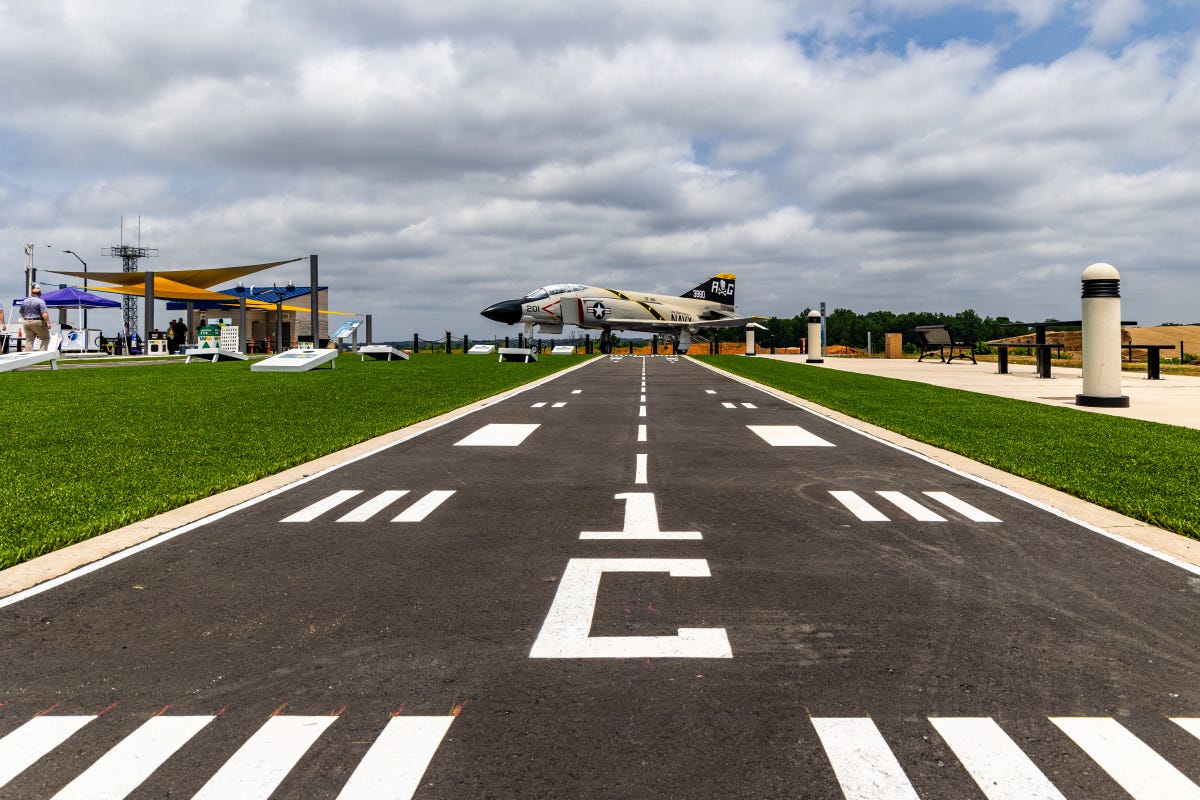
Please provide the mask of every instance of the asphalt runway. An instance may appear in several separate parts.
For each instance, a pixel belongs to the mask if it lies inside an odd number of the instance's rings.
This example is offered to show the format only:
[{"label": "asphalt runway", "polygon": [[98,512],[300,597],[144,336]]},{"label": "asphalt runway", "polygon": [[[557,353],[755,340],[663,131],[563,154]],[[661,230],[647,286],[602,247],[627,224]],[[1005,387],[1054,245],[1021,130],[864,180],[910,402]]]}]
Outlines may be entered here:
[{"label": "asphalt runway", "polygon": [[0,608],[0,798],[853,798],[1088,798],[1200,798],[1200,574],[1153,557],[1014,496],[856,432],[686,359],[608,357],[365,458],[293,486],[86,575]]}]

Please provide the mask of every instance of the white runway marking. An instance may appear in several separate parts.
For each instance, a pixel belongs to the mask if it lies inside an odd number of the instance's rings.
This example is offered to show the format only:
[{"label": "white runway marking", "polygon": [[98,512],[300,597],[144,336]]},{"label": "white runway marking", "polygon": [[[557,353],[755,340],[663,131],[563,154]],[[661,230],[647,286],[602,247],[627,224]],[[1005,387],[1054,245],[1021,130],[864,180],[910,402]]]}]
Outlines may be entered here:
[{"label": "white runway marking", "polygon": [[884,515],[855,492],[851,491],[831,491],[830,494],[860,520],[865,522],[890,521],[888,517]]},{"label": "white runway marking", "polygon": [[542,408],[546,406],[548,404],[545,402],[536,402],[531,405],[531,408]]},{"label": "white runway marking", "polygon": [[337,520],[339,522],[362,522],[366,521],[385,508],[397,499],[407,494],[409,490],[385,490],[378,495]]},{"label": "white runway marking", "polygon": [[552,408],[561,408],[566,406],[568,404],[565,402],[557,402],[552,405]]},{"label": "white runway marking", "polygon": [[647,432],[646,425],[638,425],[638,429],[637,442],[647,442]]},{"label": "white runway marking", "polygon": [[488,424],[456,443],[455,446],[494,446],[515,447],[523,443],[526,438],[538,428],[540,424],[507,424],[494,423]]},{"label": "white runway marking", "polygon": [[41,716],[33,718],[0,740],[0,787],[4,786],[34,763],[64,742],[96,717],[90,716]]},{"label": "white runway marking", "polygon": [[979,522],[997,523],[1001,520],[945,492],[935,491],[926,491],[922,493],[972,521]]},{"label": "white runway marking", "polygon": [[640,397],[640,402],[645,404],[646,400],[646,396],[647,395],[643,394]]},{"label": "white runway marking", "polygon": [[647,406],[644,405],[640,406],[639,414],[639,417],[646,417],[647,415],[646,411],[646,407]]},{"label": "white runway marking", "polygon": [[946,522],[944,518],[913,500],[900,492],[894,491],[878,491],[877,494],[905,512],[918,521],[935,522]]},{"label": "white runway marking", "polygon": [[332,509],[353,497],[361,494],[363,490],[341,490],[285,518],[280,522],[310,522],[322,514]]},{"label": "white runway marking", "polygon": [[875,725],[869,718],[812,718],[812,722],[837,778],[846,800],[920,800],[900,765]]},{"label": "white runway marking", "polygon": [[630,493],[615,494],[614,499],[625,501],[624,527],[622,531],[585,531],[580,534],[580,540],[701,540],[703,535],[698,531],[660,531],[654,493]]},{"label": "white runway marking", "polygon": [[757,409],[757,406],[751,403],[745,402],[744,401],[741,405],[745,408],[750,409]]},{"label": "white runway marking", "polygon": [[1050,717],[1051,721],[1057,726],[1108,773],[1120,786],[1136,800],[1197,800],[1200,796],[1200,789],[1182,773],[1112,718]]},{"label": "white runway marking", "polygon": [[769,444],[773,446],[833,447],[833,444],[807,431],[799,426],[791,425],[749,425],[749,429]]},{"label": "white runway marking", "polygon": [[991,718],[930,718],[930,722],[951,748],[988,800],[1067,800],[1002,729]]},{"label": "white runway marking", "polygon": [[590,633],[602,577],[607,572],[638,572],[667,573],[673,577],[710,577],[707,561],[699,559],[621,558],[573,558],[566,566],[550,609],[530,652],[531,658],[733,658],[725,628],[679,628],[676,636],[614,636],[592,637]]},{"label": "white runway marking", "polygon": [[647,454],[636,454],[635,484],[647,484]]},{"label": "white runway marking", "polygon": [[583,390],[579,389],[572,390],[571,394],[581,394]]},{"label": "white runway marking", "polygon": [[718,393],[714,390],[708,389],[709,390],[705,390],[706,394],[714,395]]},{"label": "white runway marking", "polygon": [[114,747],[54,796],[53,800],[121,800],[143,783],[157,768],[216,717],[210,716],[158,716],[150,719]]},{"label": "white runway marking", "polygon": [[193,798],[193,800],[267,800],[287,775],[319,737],[337,718],[333,716],[275,716],[270,719],[233,755]]},{"label": "white runway marking", "polygon": [[455,490],[437,490],[431,491],[391,521],[396,522],[421,522],[438,507],[454,494]]},{"label": "white runway marking", "polygon": [[338,800],[409,800],[414,794],[432,758],[455,718],[451,716],[398,716],[392,718],[363,758],[338,796]]},{"label": "white runway marking", "polygon": [[736,409],[736,404],[731,402],[722,402],[722,406],[728,409]]}]

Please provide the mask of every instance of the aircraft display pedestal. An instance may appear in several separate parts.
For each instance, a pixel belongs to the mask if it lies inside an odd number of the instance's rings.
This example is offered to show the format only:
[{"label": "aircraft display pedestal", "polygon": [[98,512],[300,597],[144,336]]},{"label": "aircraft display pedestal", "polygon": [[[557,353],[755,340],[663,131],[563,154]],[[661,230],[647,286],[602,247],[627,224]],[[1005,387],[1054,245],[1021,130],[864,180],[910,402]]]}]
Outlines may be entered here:
[{"label": "aircraft display pedestal", "polygon": [[364,360],[368,356],[376,360],[384,360],[388,361],[397,360],[409,360],[409,354],[403,351],[389,345],[363,345],[357,351],[362,358],[359,360]]},{"label": "aircraft display pedestal", "polygon": [[330,363],[331,368],[335,368],[334,360],[338,354],[338,350],[297,348],[280,353],[255,363],[251,365],[251,371],[258,372],[302,372],[311,370],[322,364]]}]

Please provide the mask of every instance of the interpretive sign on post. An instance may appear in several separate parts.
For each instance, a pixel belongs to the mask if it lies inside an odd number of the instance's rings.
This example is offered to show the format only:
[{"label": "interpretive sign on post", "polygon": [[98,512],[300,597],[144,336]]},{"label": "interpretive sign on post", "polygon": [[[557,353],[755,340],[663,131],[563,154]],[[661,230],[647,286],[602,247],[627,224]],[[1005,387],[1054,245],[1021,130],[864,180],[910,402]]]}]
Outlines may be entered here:
[{"label": "interpretive sign on post", "polygon": [[499,361],[517,361],[522,362],[537,361],[538,359],[532,348],[499,348]]},{"label": "interpretive sign on post", "polygon": [[330,363],[332,369],[336,367],[334,361],[338,355],[338,351],[325,349],[307,349],[299,348],[286,351],[262,360],[251,365],[251,371],[260,372],[300,372],[307,371],[326,363]]},{"label": "interpretive sign on post", "polygon": [[476,344],[467,351],[468,354],[479,354],[488,355],[493,354],[496,350],[496,346],[492,344]]},{"label": "interpretive sign on post", "polygon": [[193,357],[206,360],[215,363],[219,361],[233,360],[246,361],[248,356],[236,350],[223,347],[215,348],[197,346],[184,348],[185,364],[190,363]]}]

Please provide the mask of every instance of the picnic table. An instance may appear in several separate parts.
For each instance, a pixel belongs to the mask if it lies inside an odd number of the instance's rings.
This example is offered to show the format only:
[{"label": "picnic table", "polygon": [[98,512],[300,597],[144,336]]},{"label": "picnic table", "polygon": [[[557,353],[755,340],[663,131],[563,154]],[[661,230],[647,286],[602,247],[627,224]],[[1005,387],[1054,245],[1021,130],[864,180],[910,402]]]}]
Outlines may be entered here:
[{"label": "picnic table", "polygon": [[[1038,378],[1048,379],[1052,377],[1050,348],[1057,346],[1061,348],[1060,344],[1056,343],[1046,344],[1046,331],[1048,327],[1082,328],[1082,321],[1072,321],[1046,320],[1048,321],[1028,323],[1020,322],[1000,324],[1001,328],[1034,328],[1035,341],[1032,345],[1028,344],[1007,343],[1003,345],[992,345],[1001,348],[1001,359],[1004,368],[997,370],[1002,374],[1007,372],[1007,349],[1014,347],[1030,347],[1036,350],[1037,360],[1036,374]],[[1137,321],[1120,321],[1122,326],[1137,326]]]}]

